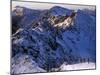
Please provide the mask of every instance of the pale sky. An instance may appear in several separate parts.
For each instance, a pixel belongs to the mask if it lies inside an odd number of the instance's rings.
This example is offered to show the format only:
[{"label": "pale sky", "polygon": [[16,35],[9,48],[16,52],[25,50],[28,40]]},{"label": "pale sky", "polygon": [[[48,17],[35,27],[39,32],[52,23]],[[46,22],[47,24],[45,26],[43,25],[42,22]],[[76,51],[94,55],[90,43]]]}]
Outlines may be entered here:
[{"label": "pale sky", "polygon": [[95,10],[95,6],[91,6],[87,5],[86,6],[82,5],[78,5],[66,4],[56,4],[52,3],[54,4],[50,3],[43,3],[37,2],[39,3],[35,2],[26,2],[16,1],[12,1],[12,11],[14,7],[17,6],[21,6],[33,9],[49,9],[54,6],[60,6],[66,8],[78,10],[76,9],[86,9]]}]

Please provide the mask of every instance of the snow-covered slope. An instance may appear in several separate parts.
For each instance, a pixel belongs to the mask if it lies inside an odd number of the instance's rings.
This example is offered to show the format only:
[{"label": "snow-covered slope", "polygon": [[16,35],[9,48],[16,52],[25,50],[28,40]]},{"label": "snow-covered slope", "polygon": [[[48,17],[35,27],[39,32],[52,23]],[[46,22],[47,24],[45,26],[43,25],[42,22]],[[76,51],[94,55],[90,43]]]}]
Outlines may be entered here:
[{"label": "snow-covered slope", "polygon": [[46,71],[39,67],[38,66],[36,62],[32,60],[32,57],[28,55],[24,54],[18,54],[18,56],[17,54],[13,60],[12,58],[12,65],[13,63],[12,67],[12,71],[10,72],[18,74],[19,73],[27,73],[40,72],[46,72]]},{"label": "snow-covered slope", "polygon": [[[16,8],[19,8],[13,11],[12,12],[12,73],[19,73],[42,72],[61,71],[59,70],[63,63],[66,63],[66,66],[69,65],[73,66],[75,64],[85,63],[84,65],[91,65],[88,67],[92,69],[91,64],[86,64],[85,62],[90,62],[94,64],[95,64],[96,60],[96,48],[95,44],[96,38],[95,34],[96,30],[95,31],[96,25],[96,17],[94,14],[96,13],[89,13],[82,10],[78,10],[76,13],[76,16],[74,20],[73,21],[73,25],[69,25],[68,27],[63,28],[63,26],[59,27],[55,27],[54,25],[55,24],[51,22],[52,16],[55,17],[60,21],[59,17],[66,17],[66,15],[70,17],[74,10],[71,10],[57,6],[50,8],[52,9],[44,10],[35,10],[17,6]],[[22,15],[16,15],[16,13],[20,13],[16,10],[20,9],[20,8],[23,9],[22,13],[24,14]],[[29,61],[31,61],[26,64],[23,62],[26,62],[26,60],[24,60],[27,56]],[[62,68],[62,70],[69,70],[64,68]],[[66,21],[66,18],[62,18],[65,19]],[[31,67],[32,69],[28,68]],[[15,63],[18,62],[18,64]],[[85,69],[85,67],[82,68]],[[36,66],[35,68],[33,67]],[[79,69],[81,68],[76,68]]]},{"label": "snow-covered slope", "polygon": [[77,70],[90,69],[95,69],[95,63],[91,63],[85,62],[87,63],[82,63],[70,65],[66,65],[64,64],[60,67],[60,71],[64,71],[69,70],[67,71],[72,70]]}]

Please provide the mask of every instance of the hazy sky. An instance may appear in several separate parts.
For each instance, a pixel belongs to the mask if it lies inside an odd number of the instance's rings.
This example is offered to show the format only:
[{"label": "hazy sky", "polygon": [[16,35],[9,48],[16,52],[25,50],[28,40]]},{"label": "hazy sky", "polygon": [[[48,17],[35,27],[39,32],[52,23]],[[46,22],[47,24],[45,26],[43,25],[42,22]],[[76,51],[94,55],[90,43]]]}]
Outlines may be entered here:
[{"label": "hazy sky", "polygon": [[21,6],[33,9],[48,9],[54,6],[60,6],[71,9],[77,9],[75,10],[80,9],[87,9],[94,10],[95,8],[95,6],[91,6],[87,5],[87,6],[80,5],[76,5],[62,4],[54,4],[48,3],[44,3],[30,2],[24,2],[12,1],[12,11],[14,7],[17,6]]}]

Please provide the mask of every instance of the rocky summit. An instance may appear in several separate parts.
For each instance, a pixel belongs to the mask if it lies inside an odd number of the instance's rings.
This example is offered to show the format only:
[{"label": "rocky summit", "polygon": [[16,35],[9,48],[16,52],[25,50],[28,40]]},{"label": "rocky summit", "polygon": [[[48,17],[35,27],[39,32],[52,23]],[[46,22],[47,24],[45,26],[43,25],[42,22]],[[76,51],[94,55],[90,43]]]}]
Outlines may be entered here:
[{"label": "rocky summit", "polygon": [[55,6],[49,9],[45,10],[39,10],[31,9],[24,7],[16,6],[14,10],[12,12],[12,39],[11,37],[12,42],[12,46],[11,65],[11,72],[12,74],[25,73],[45,72],[63,71],[60,67],[64,64],[69,65],[81,63],[90,62],[95,63],[96,61],[96,15],[95,11],[87,10],[77,10],[76,12],[73,10],[65,8],[59,6]]}]

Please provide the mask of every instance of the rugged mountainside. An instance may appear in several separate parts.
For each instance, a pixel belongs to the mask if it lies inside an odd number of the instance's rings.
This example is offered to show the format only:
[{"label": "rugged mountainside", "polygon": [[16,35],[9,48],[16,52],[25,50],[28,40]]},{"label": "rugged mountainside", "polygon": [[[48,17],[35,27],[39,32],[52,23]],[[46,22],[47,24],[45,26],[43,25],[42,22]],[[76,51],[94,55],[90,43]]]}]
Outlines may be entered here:
[{"label": "rugged mountainside", "polygon": [[[95,60],[96,52],[96,48],[95,44],[96,38],[96,29],[96,17],[95,12],[91,13],[86,12],[83,10],[79,10],[76,12],[73,10],[68,9],[57,6],[50,8],[52,9],[44,10],[36,10],[23,7],[17,6],[15,10],[13,11],[12,12],[12,73],[23,73],[42,72],[61,71],[60,67],[64,62],[66,65],[80,63],[84,60],[84,62],[88,62],[87,61],[95,63],[96,59]],[[69,19],[72,14],[72,13],[76,13],[76,15],[72,21],[73,21],[73,25],[72,26],[70,22],[68,28],[64,22],[69,16]],[[55,22],[56,20],[58,25],[61,24],[60,28],[59,26],[55,27]],[[23,70],[19,69],[18,71],[18,68],[24,68]],[[36,66],[35,68],[33,67]]]}]

